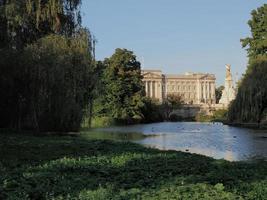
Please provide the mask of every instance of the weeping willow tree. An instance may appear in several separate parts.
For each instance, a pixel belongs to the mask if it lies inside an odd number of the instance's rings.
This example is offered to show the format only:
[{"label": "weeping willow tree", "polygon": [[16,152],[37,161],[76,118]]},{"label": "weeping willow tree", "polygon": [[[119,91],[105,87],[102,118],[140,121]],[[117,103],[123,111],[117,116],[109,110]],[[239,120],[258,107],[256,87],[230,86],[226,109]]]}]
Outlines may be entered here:
[{"label": "weeping willow tree", "polygon": [[52,131],[78,131],[83,118],[90,104],[90,99],[95,83],[95,68],[92,50],[90,34],[83,29],[72,37],[68,37],[54,34],[46,36],[27,46],[21,52],[13,51],[6,51],[1,53],[0,60],[1,69],[0,78],[0,128],[10,128],[19,130]]},{"label": "weeping willow tree", "polygon": [[28,129],[40,131],[77,131],[89,105],[95,80],[95,63],[93,55],[93,40],[89,31],[81,26],[81,19],[80,10],[81,0],[0,0],[0,108],[0,128]]},{"label": "weeping willow tree", "polygon": [[259,123],[266,120],[267,112],[267,58],[259,58],[256,60],[251,62],[249,66],[249,71],[243,79],[240,85],[236,99],[232,103],[230,107],[228,116],[231,122],[254,122]]},{"label": "weeping willow tree", "polygon": [[3,38],[0,48],[6,45],[12,46],[14,48],[21,48],[25,46],[25,44],[30,43],[44,36],[52,33],[59,34],[63,34],[69,36],[73,35],[79,28],[81,23],[80,8],[81,0],[0,0],[0,4],[1,38]]},{"label": "weeping willow tree", "polygon": [[50,35],[39,40],[35,43],[26,47],[23,55],[24,59],[24,83],[23,96],[25,100],[21,120],[24,127],[42,131],[78,131],[87,107],[90,94],[89,88],[92,84],[92,78],[94,70],[92,63],[93,62],[91,52],[86,33],[83,32],[75,37],[67,38],[62,36]]},{"label": "weeping willow tree", "polygon": [[251,37],[246,38],[241,40],[243,47],[247,47],[249,62],[247,70],[241,81],[239,85],[238,93],[236,99],[232,103],[229,110],[229,120],[232,122],[256,122],[258,123],[266,121],[267,111],[267,4],[265,4],[256,10],[252,10],[252,19],[248,23],[251,29]]}]

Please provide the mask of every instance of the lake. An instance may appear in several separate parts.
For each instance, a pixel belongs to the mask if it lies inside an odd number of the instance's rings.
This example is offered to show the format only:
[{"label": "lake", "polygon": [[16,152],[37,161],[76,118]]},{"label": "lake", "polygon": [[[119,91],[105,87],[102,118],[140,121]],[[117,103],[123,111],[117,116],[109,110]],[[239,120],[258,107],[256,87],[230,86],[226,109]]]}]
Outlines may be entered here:
[{"label": "lake", "polygon": [[209,123],[187,122],[163,122],[161,123],[157,123],[115,127],[94,129],[94,133],[87,133],[88,137],[92,138],[101,139],[124,140],[131,141],[149,147],[165,150],[177,150],[187,152],[200,154],[212,157],[216,159],[225,159],[231,161],[262,159],[267,160],[267,130],[255,130],[228,126],[221,123]]}]

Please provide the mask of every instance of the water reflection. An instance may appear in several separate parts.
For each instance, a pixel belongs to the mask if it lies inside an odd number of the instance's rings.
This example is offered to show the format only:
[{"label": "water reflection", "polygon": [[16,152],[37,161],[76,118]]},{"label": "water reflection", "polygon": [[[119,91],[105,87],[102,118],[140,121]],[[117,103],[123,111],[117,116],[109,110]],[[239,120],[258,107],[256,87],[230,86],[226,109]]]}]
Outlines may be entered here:
[{"label": "water reflection", "polygon": [[187,151],[204,155],[219,159],[223,158],[231,161],[253,159],[260,158],[267,159],[267,131],[263,131],[232,127],[218,123],[206,123],[184,122],[176,122],[174,123],[168,122],[158,123],[151,124],[116,127],[97,129],[93,132],[88,132],[87,136],[92,138],[103,139],[128,140],[147,146],[164,150],[174,150]]}]

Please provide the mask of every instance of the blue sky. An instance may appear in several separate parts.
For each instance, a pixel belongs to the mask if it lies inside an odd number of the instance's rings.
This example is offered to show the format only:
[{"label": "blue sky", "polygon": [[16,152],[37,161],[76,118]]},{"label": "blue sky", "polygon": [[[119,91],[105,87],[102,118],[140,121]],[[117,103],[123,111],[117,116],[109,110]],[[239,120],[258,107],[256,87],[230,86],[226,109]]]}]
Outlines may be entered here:
[{"label": "blue sky", "polygon": [[143,69],[160,69],[165,73],[176,73],[195,72],[212,73],[216,75],[218,85],[224,84],[225,69],[224,65],[228,63],[232,65],[233,76],[240,76],[245,72],[247,61],[246,51],[241,46],[240,39],[250,35],[250,30],[246,22],[250,19],[251,11],[267,2],[267,0],[84,0],[82,5],[83,25],[89,28],[96,37],[98,41],[96,49],[96,53],[97,59],[101,60],[112,55],[116,48],[126,48],[133,51],[141,63]]}]

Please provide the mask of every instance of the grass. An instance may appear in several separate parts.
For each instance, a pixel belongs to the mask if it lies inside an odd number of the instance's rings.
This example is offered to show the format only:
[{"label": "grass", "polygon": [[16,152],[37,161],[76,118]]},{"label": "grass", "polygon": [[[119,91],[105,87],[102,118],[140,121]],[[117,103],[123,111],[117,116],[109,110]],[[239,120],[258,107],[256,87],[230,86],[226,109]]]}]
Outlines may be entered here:
[{"label": "grass", "polygon": [[214,110],[213,115],[207,115],[203,113],[199,113],[196,117],[196,121],[201,122],[226,122],[227,120],[227,112],[229,111],[222,109],[220,109],[215,111]]},{"label": "grass", "polygon": [[85,199],[91,200],[98,199],[176,199],[204,200],[229,199],[267,199],[267,161],[247,162],[230,162],[222,160],[216,160],[204,156],[172,151],[162,151],[143,147],[139,145],[127,142],[117,142],[105,140],[91,140],[84,136],[42,136],[11,134],[2,133],[0,137],[0,199]]},{"label": "grass", "polygon": [[[96,128],[105,127],[109,127],[115,125],[116,125],[116,121],[113,118],[109,117],[94,117],[93,119],[92,117],[92,122],[91,127]],[[87,128],[88,126],[88,124],[82,124],[82,127]]]}]

